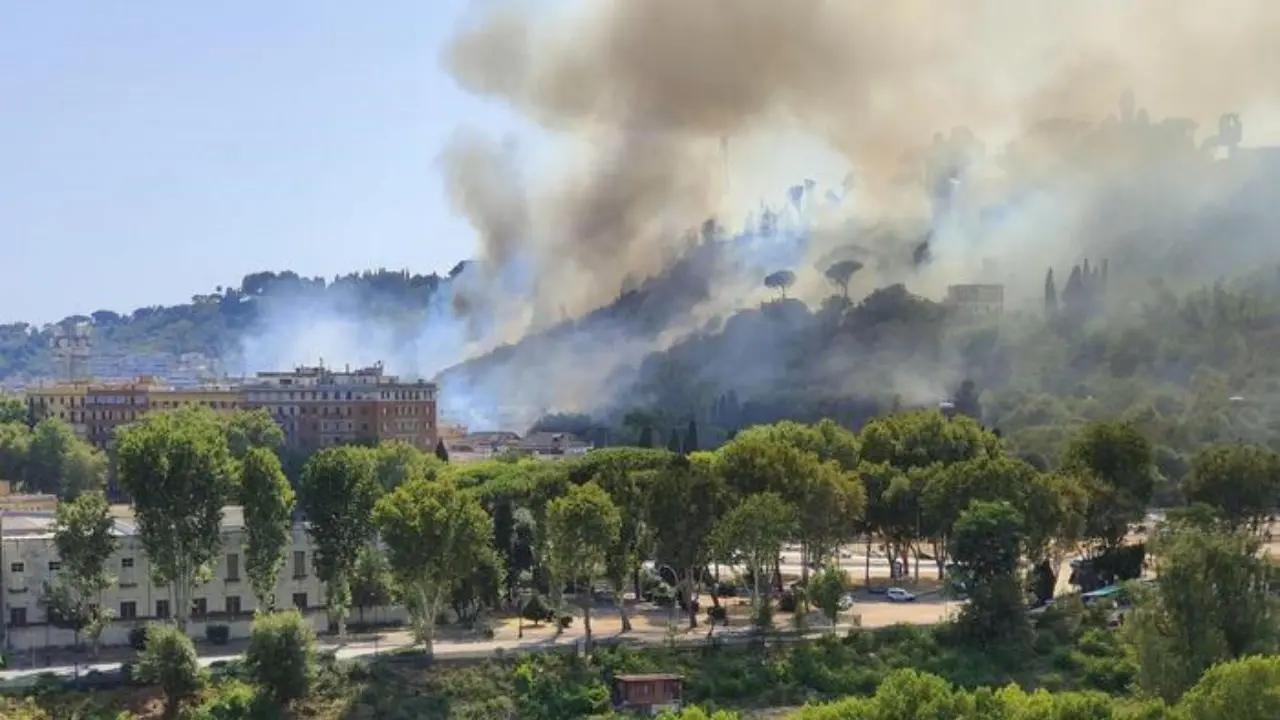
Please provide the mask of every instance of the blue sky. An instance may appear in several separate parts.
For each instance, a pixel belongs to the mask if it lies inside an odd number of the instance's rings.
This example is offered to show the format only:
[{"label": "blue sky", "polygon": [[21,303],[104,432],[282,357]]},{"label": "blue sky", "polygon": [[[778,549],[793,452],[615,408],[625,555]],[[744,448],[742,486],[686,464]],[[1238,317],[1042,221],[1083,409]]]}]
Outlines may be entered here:
[{"label": "blue sky", "polygon": [[47,322],[75,313],[179,302],[219,285],[235,285],[248,271],[289,269],[314,276],[381,267],[444,271],[474,249],[474,233],[450,209],[436,162],[442,144],[460,126],[507,132],[524,129],[504,109],[463,93],[438,67],[438,55],[467,5],[466,0],[352,2],[348,0],[223,0],[207,2],[67,0],[30,2],[16,0],[0,4],[0,321]]}]

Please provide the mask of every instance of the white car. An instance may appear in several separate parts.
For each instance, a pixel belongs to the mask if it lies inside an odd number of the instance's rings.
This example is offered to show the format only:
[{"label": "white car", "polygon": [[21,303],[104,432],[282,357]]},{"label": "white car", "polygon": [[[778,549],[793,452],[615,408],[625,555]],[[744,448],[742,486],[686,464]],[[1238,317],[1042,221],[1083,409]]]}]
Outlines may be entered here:
[{"label": "white car", "polygon": [[842,611],[847,611],[853,608],[855,599],[851,593],[848,593],[840,597],[838,604],[838,608]]},{"label": "white car", "polygon": [[887,590],[886,595],[889,600],[893,602],[906,602],[913,601],[917,598],[914,594],[902,588],[894,587]]}]

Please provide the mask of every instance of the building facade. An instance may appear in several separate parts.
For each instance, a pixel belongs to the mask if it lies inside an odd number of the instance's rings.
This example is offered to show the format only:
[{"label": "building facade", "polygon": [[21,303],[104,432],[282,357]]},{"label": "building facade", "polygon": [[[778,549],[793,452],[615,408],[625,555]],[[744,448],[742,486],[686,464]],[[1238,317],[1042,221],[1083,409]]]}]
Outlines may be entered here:
[{"label": "building facade", "polygon": [[87,437],[88,427],[85,421],[85,402],[90,386],[88,382],[78,382],[31,386],[25,389],[25,395],[36,420],[52,417],[65,422],[82,438]]},{"label": "building facade", "polygon": [[[47,587],[57,580],[61,567],[53,541],[54,512],[37,510],[0,511],[0,616],[4,623],[4,651],[37,655],[44,649],[75,646],[75,631],[50,622],[43,601]],[[129,510],[116,505],[113,532],[118,544],[107,566],[114,582],[101,594],[102,607],[114,615],[100,642],[105,646],[127,645],[131,630],[174,617],[173,599],[169,588],[153,583],[151,568]],[[209,624],[227,625],[232,639],[248,637],[257,604],[244,571],[244,530],[242,508],[232,506],[223,510],[222,547],[210,581],[193,589],[188,634],[201,640]],[[313,570],[314,548],[303,524],[295,524],[275,590],[275,607],[298,607],[320,633],[329,629],[324,588]],[[406,615],[402,608],[379,607],[362,610],[365,621],[385,624],[405,622]]]},{"label": "building facade", "polygon": [[967,284],[948,286],[946,304],[956,310],[960,317],[967,320],[994,319],[1003,314],[1003,285],[995,284]]},{"label": "building facade", "polygon": [[334,370],[322,366],[297,368],[292,372],[259,373],[253,382],[243,387],[245,408],[265,408],[284,430],[287,448],[310,453],[325,447],[351,443],[374,444],[385,441],[405,442],[423,450],[433,450],[438,438],[436,385],[420,380],[405,380],[384,373],[382,364],[365,368]]}]

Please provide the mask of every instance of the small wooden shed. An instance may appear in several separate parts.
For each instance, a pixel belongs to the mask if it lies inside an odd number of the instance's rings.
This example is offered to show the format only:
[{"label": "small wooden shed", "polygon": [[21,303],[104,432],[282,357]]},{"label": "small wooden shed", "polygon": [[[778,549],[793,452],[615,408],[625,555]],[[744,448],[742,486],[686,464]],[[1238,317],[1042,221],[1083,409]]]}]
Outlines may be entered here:
[{"label": "small wooden shed", "polygon": [[682,676],[675,674],[654,673],[650,674],[630,674],[616,675],[613,679],[612,698],[614,708],[620,711],[649,715],[657,715],[665,711],[679,711],[682,705]]}]

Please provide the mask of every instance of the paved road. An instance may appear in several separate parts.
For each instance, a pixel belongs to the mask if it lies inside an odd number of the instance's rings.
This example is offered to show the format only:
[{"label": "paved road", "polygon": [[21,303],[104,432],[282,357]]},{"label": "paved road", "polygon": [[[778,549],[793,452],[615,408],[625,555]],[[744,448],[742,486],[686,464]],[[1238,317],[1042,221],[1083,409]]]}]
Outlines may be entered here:
[{"label": "paved road", "polygon": [[[580,645],[582,634],[567,632],[558,638],[548,637],[533,637],[520,640],[492,641],[454,640],[436,641],[434,648],[436,657],[447,659],[482,659],[500,652],[542,652],[560,649],[565,650]],[[114,672],[121,668],[121,661],[0,671],[0,682],[8,683],[50,674],[68,678],[93,672]],[[376,656],[411,647],[407,642],[394,643],[365,641],[353,642],[341,647],[332,642],[321,641],[317,648],[320,653],[331,653],[339,660],[369,660]],[[596,637],[599,642],[621,641],[649,645],[663,644],[668,641],[651,633]],[[745,642],[751,638],[750,628],[716,628],[715,636],[728,643]],[[208,667],[216,663],[239,659],[244,655],[232,654],[202,656],[198,659],[201,666]],[[693,644],[705,642],[705,634],[698,633],[682,638],[677,642]],[[831,629],[816,628],[806,635],[816,636]],[[836,631],[847,631],[854,626],[842,624],[837,626]]]}]

